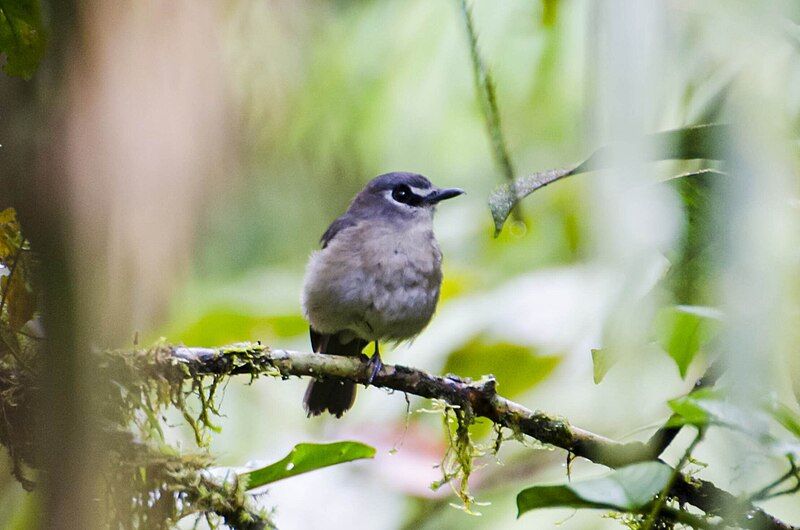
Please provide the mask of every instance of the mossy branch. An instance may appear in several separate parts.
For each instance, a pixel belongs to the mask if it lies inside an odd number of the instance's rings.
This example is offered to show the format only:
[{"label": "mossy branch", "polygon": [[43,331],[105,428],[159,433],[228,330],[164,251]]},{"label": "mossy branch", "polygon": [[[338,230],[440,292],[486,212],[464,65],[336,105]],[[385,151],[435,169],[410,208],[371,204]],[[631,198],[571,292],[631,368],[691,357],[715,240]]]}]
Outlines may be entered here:
[{"label": "mossy branch", "polygon": [[[418,369],[395,365],[384,365],[371,382],[372,386],[389,389],[426,398],[443,400],[449,404],[471,412],[476,417],[484,417],[498,425],[568,451],[572,454],[611,468],[616,468],[638,462],[658,459],[658,454],[647,444],[637,442],[624,444],[571,425],[567,420],[544,412],[531,410],[497,394],[495,380],[490,375],[476,382],[451,375],[441,377]],[[171,359],[163,368],[188,377],[243,375],[253,377],[268,375],[283,377],[341,377],[365,385],[371,372],[365,358],[331,356],[313,353],[273,349],[260,344],[241,344],[219,348],[196,348],[180,346],[158,346],[158,357]],[[756,529],[799,530],[775,518],[749,502],[741,500],[710,482],[678,473],[669,494],[682,504],[689,503],[709,515],[723,518],[729,524],[743,528]]]}]

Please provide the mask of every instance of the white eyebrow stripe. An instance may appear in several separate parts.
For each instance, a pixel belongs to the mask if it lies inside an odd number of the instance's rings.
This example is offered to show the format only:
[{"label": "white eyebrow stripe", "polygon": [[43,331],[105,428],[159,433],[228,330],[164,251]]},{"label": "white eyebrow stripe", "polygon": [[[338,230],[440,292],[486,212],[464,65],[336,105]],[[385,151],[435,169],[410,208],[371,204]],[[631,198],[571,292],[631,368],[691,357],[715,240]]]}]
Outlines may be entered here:
[{"label": "white eyebrow stripe", "polygon": [[421,197],[425,197],[432,193],[434,190],[430,188],[426,188],[426,189],[414,187],[410,187],[410,190],[416,195],[417,195]]}]

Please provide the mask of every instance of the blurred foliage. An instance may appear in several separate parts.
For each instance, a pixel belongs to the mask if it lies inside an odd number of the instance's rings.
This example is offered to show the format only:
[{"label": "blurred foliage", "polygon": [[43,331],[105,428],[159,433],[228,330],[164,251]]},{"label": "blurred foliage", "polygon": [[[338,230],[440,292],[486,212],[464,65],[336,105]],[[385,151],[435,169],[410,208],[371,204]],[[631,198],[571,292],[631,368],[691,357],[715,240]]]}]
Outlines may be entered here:
[{"label": "blurred foliage", "polygon": [[693,172],[671,179],[667,182],[676,188],[681,197],[686,216],[686,222],[680,244],[671,260],[673,264],[665,281],[668,284],[676,303],[696,305],[710,303],[713,299],[713,283],[708,280],[715,274],[715,256],[719,256],[722,251],[720,238],[715,237],[714,216],[718,214],[730,177],[718,171],[707,169]]},{"label": "blurred foliage", "polygon": [[558,12],[559,0],[542,0],[542,15],[541,19],[544,26],[548,27],[552,27],[556,24],[557,20]]},{"label": "blurred foliage", "polygon": [[681,377],[685,377],[689,366],[702,347],[710,341],[718,330],[719,313],[709,308],[690,306],[664,307],[656,317],[655,328],[658,342],[677,364]]},{"label": "blurred foliage", "polygon": [[443,371],[456,374],[460,377],[469,377],[476,380],[488,374],[493,375],[498,382],[498,389],[503,395],[512,399],[531,389],[549,376],[562,359],[558,356],[539,356],[534,348],[507,342],[492,342],[483,337],[477,337],[448,355]]},{"label": "blurred foliage", "polygon": [[[30,282],[32,263],[23,238],[14,208],[9,208],[0,212],[0,262],[5,266],[5,272],[0,279],[0,315],[5,325],[4,330],[11,333],[4,333],[4,342],[14,340],[21,329],[33,316],[36,308],[36,302]],[[15,349],[14,353],[18,354],[17,345],[6,342],[6,347]]]},{"label": "blurred foliage", "polygon": [[[669,401],[669,406],[676,415],[669,422],[674,425],[691,425],[701,428],[712,426],[725,428],[743,434],[756,442],[762,451],[773,457],[788,457],[793,460],[800,459],[800,439],[798,435],[800,423],[800,414],[776,400],[775,396],[767,396],[757,403],[740,403],[733,400],[724,390],[707,388],[694,391],[688,395]],[[784,430],[776,435],[771,425],[780,425]]]},{"label": "blurred foliage", "polygon": [[6,55],[6,62],[3,68],[7,75],[30,79],[34,74],[45,51],[46,39],[38,0],[1,0],[0,5],[0,51]]},{"label": "blurred foliage", "polygon": [[35,428],[30,421],[31,391],[36,385],[33,369],[38,343],[41,339],[39,330],[24,328],[34,316],[37,303],[31,282],[35,265],[34,259],[25,239],[13,208],[0,211],[0,418],[0,443],[7,447],[12,463],[14,475],[26,489],[32,489],[34,484],[26,471],[27,467],[35,467],[37,463],[34,434]]},{"label": "blurred foliage", "polygon": [[184,328],[175,330],[170,336],[181,340],[186,343],[209,346],[222,345],[241,341],[248,338],[260,337],[271,339],[291,338],[308,332],[308,323],[299,315],[281,315],[273,316],[248,313],[236,308],[229,309],[212,309],[202,314],[198,320],[190,323]]}]

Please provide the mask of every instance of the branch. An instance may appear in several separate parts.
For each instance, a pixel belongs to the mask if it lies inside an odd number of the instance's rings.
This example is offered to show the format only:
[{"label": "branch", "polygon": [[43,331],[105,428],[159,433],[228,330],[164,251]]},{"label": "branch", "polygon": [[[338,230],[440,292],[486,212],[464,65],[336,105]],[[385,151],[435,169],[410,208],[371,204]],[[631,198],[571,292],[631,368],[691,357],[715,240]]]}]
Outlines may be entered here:
[{"label": "branch", "polygon": [[[612,468],[657,458],[646,444],[638,442],[624,444],[573,426],[565,419],[539,411],[533,411],[497,394],[495,379],[489,375],[476,382],[450,375],[445,377],[433,375],[421,370],[397,365],[384,365],[371,382],[372,386],[390,389],[426,398],[442,399],[451,405],[470,409],[474,415],[486,418],[499,425],[529,436],[541,442],[564,449],[575,455]],[[371,372],[366,358],[335,356],[284,350],[273,350],[263,345],[244,344],[215,349],[174,346],[161,346],[159,351],[173,361],[172,366],[181,367],[186,377],[245,374],[254,377],[261,375],[312,377],[341,377],[366,386]],[[713,516],[722,517],[740,527],[749,529],[800,530],[773,517],[751,503],[739,499],[709,482],[678,473],[670,494],[682,504],[688,503]]]}]

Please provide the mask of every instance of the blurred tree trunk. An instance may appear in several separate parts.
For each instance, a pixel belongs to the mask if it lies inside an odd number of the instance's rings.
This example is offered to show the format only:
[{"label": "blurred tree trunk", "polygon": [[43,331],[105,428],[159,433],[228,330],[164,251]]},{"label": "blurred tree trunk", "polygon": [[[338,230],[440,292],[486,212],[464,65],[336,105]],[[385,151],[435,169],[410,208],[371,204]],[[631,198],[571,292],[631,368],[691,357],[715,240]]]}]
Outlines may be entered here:
[{"label": "blurred tree trunk", "polygon": [[225,147],[229,146],[218,30],[221,25],[216,8],[186,1],[164,4],[81,2],[58,0],[41,5],[49,33],[45,59],[30,82],[4,76],[0,93],[3,117],[0,121],[0,140],[3,169],[0,173],[0,207],[16,206],[25,233],[41,264],[37,288],[43,293],[42,318],[46,333],[35,400],[38,450],[39,488],[43,504],[39,523],[42,528],[101,528],[108,515],[101,482],[106,451],[99,412],[102,397],[92,348],[128,345],[137,330],[153,324],[160,316],[181,268],[187,263],[207,175],[220,171]]},{"label": "blurred tree trunk", "polygon": [[18,208],[24,232],[38,256],[41,264],[38,285],[43,295],[42,316],[48,339],[43,344],[39,385],[35,403],[37,413],[35,417],[40,466],[43,472],[39,476],[42,505],[39,522],[42,528],[95,528],[100,524],[96,487],[99,477],[97,465],[97,425],[92,403],[91,366],[88,360],[88,345],[80,342],[78,335],[75,269],[71,259],[70,210],[68,183],[64,170],[66,163],[66,85],[69,57],[79,55],[80,29],[77,2],[60,0],[41,7],[48,19],[48,50],[38,73],[31,81],[7,80],[12,89],[4,94],[8,112],[4,121],[3,143],[9,145],[8,171],[4,171],[4,189],[11,190],[9,202]]}]

